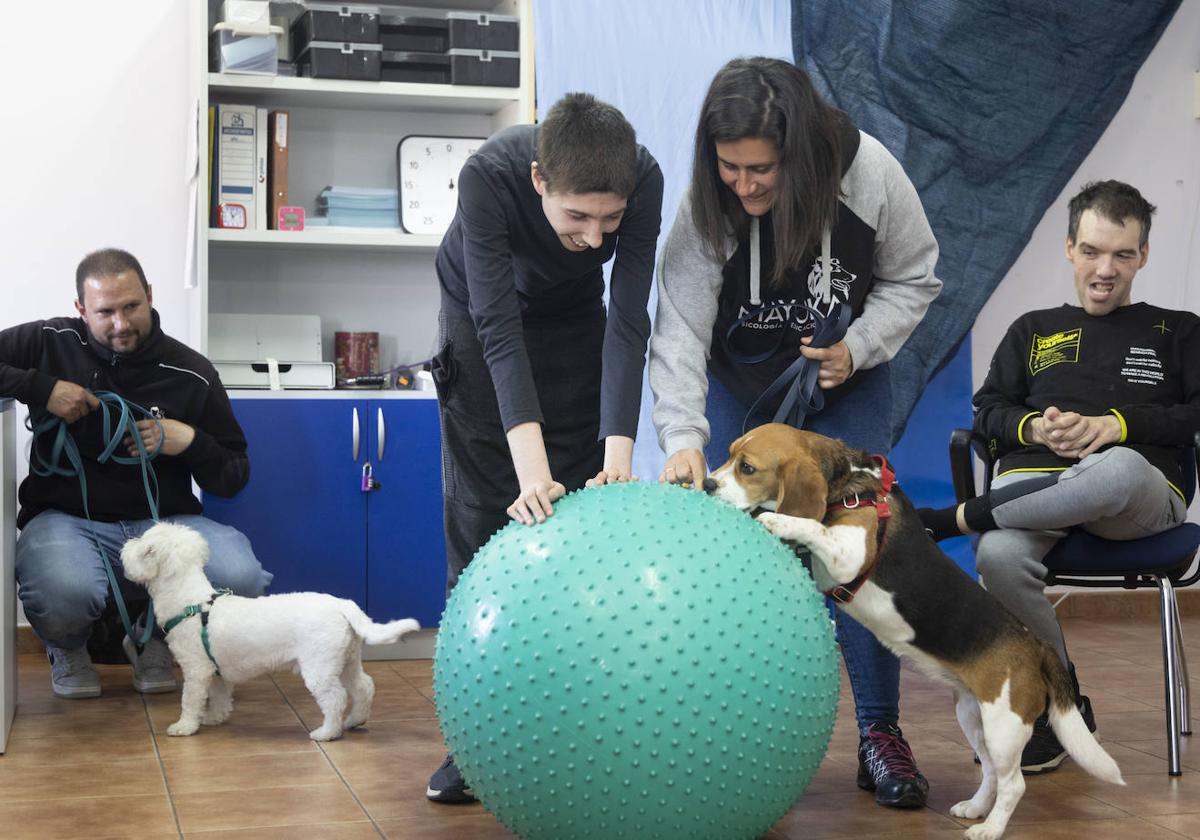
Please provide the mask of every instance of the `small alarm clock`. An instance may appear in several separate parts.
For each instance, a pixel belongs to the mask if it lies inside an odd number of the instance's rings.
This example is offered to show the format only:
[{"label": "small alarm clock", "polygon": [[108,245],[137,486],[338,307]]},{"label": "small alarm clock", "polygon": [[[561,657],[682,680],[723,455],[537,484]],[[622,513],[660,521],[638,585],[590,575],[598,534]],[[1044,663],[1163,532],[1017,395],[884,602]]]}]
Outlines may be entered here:
[{"label": "small alarm clock", "polygon": [[478,137],[423,136],[412,135],[402,139],[398,145],[397,156],[401,226],[407,233],[442,235],[447,230],[457,207],[458,177],[463,165],[486,139]]},{"label": "small alarm clock", "polygon": [[294,206],[278,207],[278,214],[276,224],[276,229],[283,231],[300,231],[304,230],[305,217],[305,208]]},{"label": "small alarm clock", "polygon": [[217,205],[216,224],[217,228],[240,229],[246,228],[247,222],[247,212],[244,205],[236,203],[222,203]]}]

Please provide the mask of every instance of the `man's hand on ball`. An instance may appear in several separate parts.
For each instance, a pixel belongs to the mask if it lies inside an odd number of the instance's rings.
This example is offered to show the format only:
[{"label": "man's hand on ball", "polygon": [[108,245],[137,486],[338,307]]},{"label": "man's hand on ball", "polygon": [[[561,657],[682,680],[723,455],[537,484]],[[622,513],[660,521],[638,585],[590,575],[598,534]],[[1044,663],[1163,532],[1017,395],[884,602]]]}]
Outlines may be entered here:
[{"label": "man's hand on ball", "polygon": [[527,525],[544,522],[547,517],[553,515],[552,503],[565,495],[565,486],[554,480],[538,480],[523,488],[520,495],[506,510],[510,518]]}]

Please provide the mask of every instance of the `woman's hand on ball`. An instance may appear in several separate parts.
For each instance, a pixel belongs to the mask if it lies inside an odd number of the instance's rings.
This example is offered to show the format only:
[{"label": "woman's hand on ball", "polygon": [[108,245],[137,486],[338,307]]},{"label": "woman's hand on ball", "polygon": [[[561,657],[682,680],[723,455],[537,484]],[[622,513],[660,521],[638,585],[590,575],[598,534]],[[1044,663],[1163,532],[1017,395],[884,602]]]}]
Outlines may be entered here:
[{"label": "woman's hand on ball", "polygon": [[522,489],[520,495],[507,509],[507,513],[512,519],[527,525],[544,522],[547,517],[553,514],[552,502],[562,497],[566,493],[564,485],[554,480],[539,480]]},{"label": "woman's hand on ball", "polygon": [[706,475],[706,463],[701,449],[690,448],[677,451],[670,456],[662,473],[659,478],[660,482],[698,486],[704,479]]}]

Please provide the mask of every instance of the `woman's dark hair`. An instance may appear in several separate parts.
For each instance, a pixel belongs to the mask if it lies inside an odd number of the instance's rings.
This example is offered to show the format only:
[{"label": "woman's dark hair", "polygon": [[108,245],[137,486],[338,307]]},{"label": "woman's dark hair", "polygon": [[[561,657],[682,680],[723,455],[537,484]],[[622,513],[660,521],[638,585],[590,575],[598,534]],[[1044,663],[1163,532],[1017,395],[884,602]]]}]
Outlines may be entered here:
[{"label": "woman's dark hair", "polygon": [[627,199],[636,187],[638,171],[638,155],[635,131],[618,109],[586,93],[572,93],[566,95],[552,106],[539,129],[536,149],[538,170],[550,190],[560,193],[612,193]]},{"label": "woman's dark hair", "polygon": [[845,116],[822,99],[803,70],[782,60],[758,57],[732,60],[715,75],[704,101],[696,133],[691,192],[691,209],[697,229],[715,258],[723,262],[728,256],[724,251],[730,225],[739,241],[747,236],[750,219],[735,194],[721,181],[715,145],[754,137],[768,140],[779,149],[779,171],[773,208],[774,268],[770,281],[778,283],[786,272],[800,269],[806,250],[819,245],[824,228],[834,223],[840,191],[842,153],[838,130]]}]

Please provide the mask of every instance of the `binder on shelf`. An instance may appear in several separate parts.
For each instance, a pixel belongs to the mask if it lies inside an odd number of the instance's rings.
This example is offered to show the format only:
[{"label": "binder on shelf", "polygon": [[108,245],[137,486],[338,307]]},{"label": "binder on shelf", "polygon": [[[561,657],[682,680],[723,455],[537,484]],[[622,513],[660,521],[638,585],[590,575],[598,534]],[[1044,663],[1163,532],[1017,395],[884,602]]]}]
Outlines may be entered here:
[{"label": "binder on shelf", "polygon": [[270,196],[270,210],[268,220],[271,229],[279,229],[280,209],[289,206],[288,199],[288,129],[289,113],[284,110],[270,111],[268,118],[268,189]]},{"label": "binder on shelf", "polygon": [[270,195],[268,185],[268,159],[269,149],[267,141],[267,128],[268,110],[263,107],[256,108],[255,155],[255,226],[257,230],[268,230],[268,207],[270,203]]},{"label": "binder on shelf", "polygon": [[217,219],[217,204],[218,192],[216,187],[218,176],[217,172],[218,161],[215,126],[217,107],[211,104],[208,108],[208,189],[209,227],[216,227]]},{"label": "binder on shelf", "polygon": [[215,128],[218,133],[215,148],[217,162],[214,168],[215,204],[241,204],[246,210],[246,230],[256,229],[257,217],[255,202],[256,174],[256,109],[252,106],[221,104],[216,106]]}]

